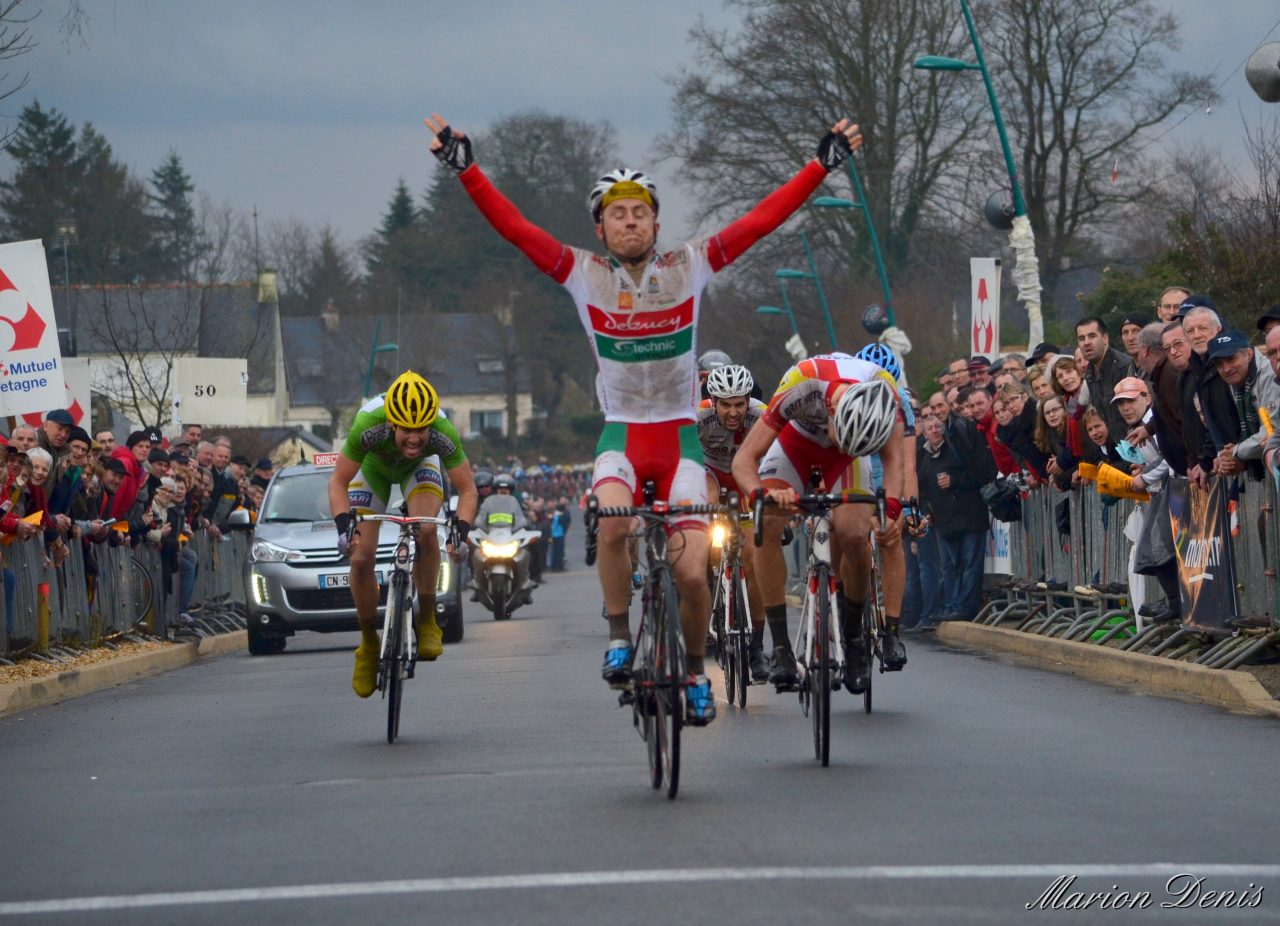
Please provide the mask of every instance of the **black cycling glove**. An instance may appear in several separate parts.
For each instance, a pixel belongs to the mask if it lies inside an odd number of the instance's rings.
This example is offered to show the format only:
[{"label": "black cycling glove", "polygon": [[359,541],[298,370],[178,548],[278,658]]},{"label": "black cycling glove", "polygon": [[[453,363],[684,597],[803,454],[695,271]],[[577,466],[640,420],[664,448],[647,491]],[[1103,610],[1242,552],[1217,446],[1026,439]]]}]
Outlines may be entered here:
[{"label": "black cycling glove", "polygon": [[433,151],[436,158],[457,173],[461,173],[473,163],[471,139],[464,135],[460,138],[454,136],[452,129],[446,125],[436,136],[443,146]]},{"label": "black cycling glove", "polygon": [[466,544],[472,524],[464,520],[459,519],[455,521],[454,529],[457,540],[457,545],[460,547]]},{"label": "black cycling glove", "polygon": [[334,519],[336,528],[338,533],[337,548],[341,556],[346,557],[355,534],[356,524],[355,519],[351,512],[347,511],[335,515]]},{"label": "black cycling glove", "polygon": [[819,142],[817,149],[816,157],[828,173],[836,169],[853,153],[848,139],[844,134],[829,131]]}]

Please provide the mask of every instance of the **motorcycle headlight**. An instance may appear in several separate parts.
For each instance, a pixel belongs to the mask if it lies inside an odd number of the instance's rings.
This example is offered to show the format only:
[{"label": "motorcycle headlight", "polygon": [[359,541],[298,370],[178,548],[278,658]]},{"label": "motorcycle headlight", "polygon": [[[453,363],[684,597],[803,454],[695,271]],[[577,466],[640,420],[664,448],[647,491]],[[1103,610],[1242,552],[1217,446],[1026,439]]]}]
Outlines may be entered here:
[{"label": "motorcycle headlight", "polygon": [[250,562],[292,562],[304,559],[302,552],[281,547],[264,540],[258,540],[253,543],[250,552]]},{"label": "motorcycle headlight", "polygon": [[442,556],[438,568],[437,593],[445,593],[449,588],[451,576],[451,564],[447,556]]},{"label": "motorcycle headlight", "polygon": [[481,541],[481,548],[483,555],[489,558],[511,558],[515,556],[519,548],[519,541],[511,541],[507,543],[500,544],[487,541]]},{"label": "motorcycle headlight", "polygon": [[727,537],[727,529],[722,523],[716,522],[711,529],[711,544],[713,548],[718,549],[722,548]]}]

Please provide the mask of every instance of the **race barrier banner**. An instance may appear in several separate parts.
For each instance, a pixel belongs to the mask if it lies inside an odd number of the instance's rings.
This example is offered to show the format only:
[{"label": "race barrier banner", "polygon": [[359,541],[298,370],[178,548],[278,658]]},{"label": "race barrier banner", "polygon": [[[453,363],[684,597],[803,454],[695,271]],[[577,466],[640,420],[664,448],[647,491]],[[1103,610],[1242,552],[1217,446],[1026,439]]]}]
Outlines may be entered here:
[{"label": "race barrier banner", "polygon": [[66,387],[44,249],[40,240],[0,245],[0,357],[0,416],[15,416],[65,407]]},{"label": "race barrier banner", "polygon": [[1228,621],[1235,619],[1239,613],[1236,591],[1227,501],[1227,482],[1220,479],[1212,480],[1208,491],[1191,491],[1186,479],[1174,478],[1169,480],[1169,507],[1181,589],[1183,623],[1198,629],[1219,632],[1229,630]]}]

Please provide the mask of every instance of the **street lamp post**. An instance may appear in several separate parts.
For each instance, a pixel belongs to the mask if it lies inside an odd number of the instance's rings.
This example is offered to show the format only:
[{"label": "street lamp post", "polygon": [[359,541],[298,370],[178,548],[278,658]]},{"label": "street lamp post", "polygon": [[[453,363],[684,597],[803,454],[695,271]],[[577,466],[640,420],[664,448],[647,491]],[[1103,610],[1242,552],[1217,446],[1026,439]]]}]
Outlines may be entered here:
[{"label": "street lamp post", "polygon": [[381,318],[375,322],[375,330],[371,345],[370,355],[364,390],[364,395],[367,399],[371,394],[371,385],[376,354],[384,352],[399,350],[398,343],[389,343],[379,344]]},{"label": "street lamp post", "polygon": [[[811,271],[802,271],[791,269],[782,269],[775,271],[775,276],[780,282],[790,279],[808,279],[814,282],[830,339],[832,351],[838,347],[832,318],[821,281],[819,277],[813,255],[805,234],[801,231],[800,236]],[[784,298],[786,292],[784,287]]]},{"label": "street lamp post", "polygon": [[1040,285],[1034,245],[1034,238],[1027,214],[1026,204],[1018,180],[1010,143],[970,8],[967,0],[959,0],[976,58],[976,64],[949,57],[933,55],[922,56],[914,62],[914,67],[923,70],[955,72],[974,69],[981,73],[1001,144],[1014,205],[1014,226],[1009,239],[1017,257],[1013,275],[1021,299],[1027,307],[1029,320],[1029,344],[1034,345],[1043,341],[1043,321],[1040,308]]},{"label": "street lamp post", "polygon": [[858,201],[826,196],[817,197],[813,202],[815,206],[823,208],[854,208],[862,210],[867,226],[869,239],[876,264],[877,273],[881,284],[887,318],[890,326],[896,326],[896,317],[893,309],[890,285],[878,238],[858,173],[850,163],[854,159],[848,158],[845,163],[849,165],[849,172],[858,196]]},{"label": "street lamp post", "polygon": [[69,217],[65,217],[57,220],[55,231],[55,242],[61,247],[64,265],[64,299],[68,313],[68,321],[70,329],[69,346],[71,355],[76,355],[76,342],[77,338],[76,325],[77,308],[71,301],[69,286],[69,245],[77,239],[77,231],[75,220]]}]

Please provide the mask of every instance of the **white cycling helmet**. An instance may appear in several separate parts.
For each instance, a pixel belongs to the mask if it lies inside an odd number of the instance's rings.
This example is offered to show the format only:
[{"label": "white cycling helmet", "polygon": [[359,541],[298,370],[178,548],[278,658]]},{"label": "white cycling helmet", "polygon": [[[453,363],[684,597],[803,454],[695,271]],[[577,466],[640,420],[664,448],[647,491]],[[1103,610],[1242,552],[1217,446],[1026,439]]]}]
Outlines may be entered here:
[{"label": "white cycling helmet", "polygon": [[837,443],[843,452],[854,457],[866,456],[878,452],[888,442],[896,422],[899,408],[898,394],[886,380],[877,378],[868,382],[851,385],[840,398],[834,412],[834,427]]},{"label": "white cycling helmet", "polygon": [[650,197],[655,216],[659,207],[656,185],[642,172],[626,168],[618,168],[608,172],[595,183],[588,196],[588,207],[594,221],[599,222],[606,195],[618,184],[635,184]]},{"label": "white cycling helmet", "polygon": [[754,386],[753,378],[747,367],[737,364],[729,364],[713,368],[706,379],[706,391],[712,396],[725,399],[746,396],[750,394]]}]

